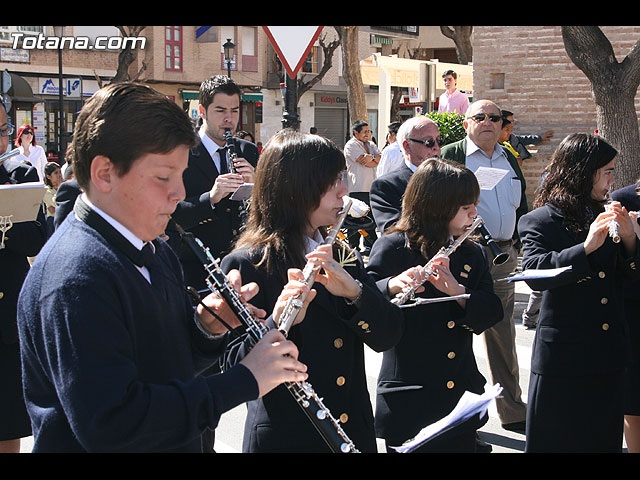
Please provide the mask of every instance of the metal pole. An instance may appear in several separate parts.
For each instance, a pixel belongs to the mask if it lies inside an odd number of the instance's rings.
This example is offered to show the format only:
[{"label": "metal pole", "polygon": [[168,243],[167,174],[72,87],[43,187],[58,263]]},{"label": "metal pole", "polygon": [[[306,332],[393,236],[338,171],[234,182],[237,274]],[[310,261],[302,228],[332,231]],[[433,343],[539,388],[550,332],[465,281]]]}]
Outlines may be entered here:
[{"label": "metal pole", "polygon": [[299,120],[297,112],[297,83],[296,78],[292,79],[289,75],[285,73],[285,89],[284,100],[285,102],[282,123],[284,128],[291,128],[298,131],[300,121]]},{"label": "metal pole", "polygon": [[65,158],[65,148],[63,144],[64,126],[64,120],[65,116],[64,114],[63,91],[64,86],[63,85],[62,54],[62,50],[60,47],[58,50],[59,82],[59,137],[58,141],[59,151],[59,157],[58,162],[63,165]]}]

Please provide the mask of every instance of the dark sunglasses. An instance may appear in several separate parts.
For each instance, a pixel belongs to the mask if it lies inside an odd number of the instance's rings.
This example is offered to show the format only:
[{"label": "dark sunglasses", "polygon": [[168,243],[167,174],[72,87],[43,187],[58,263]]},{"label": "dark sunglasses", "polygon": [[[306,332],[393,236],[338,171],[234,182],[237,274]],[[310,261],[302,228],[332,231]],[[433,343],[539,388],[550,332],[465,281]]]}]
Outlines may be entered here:
[{"label": "dark sunglasses", "polygon": [[471,118],[478,123],[480,123],[484,121],[487,117],[489,118],[491,122],[496,123],[502,121],[502,116],[498,114],[479,113],[469,117]]},{"label": "dark sunglasses", "polygon": [[437,142],[438,146],[443,146],[443,141],[440,139],[435,139],[435,140],[431,138],[427,140],[420,140],[412,138],[408,138],[408,140],[425,145],[428,148],[433,148],[436,144]]}]

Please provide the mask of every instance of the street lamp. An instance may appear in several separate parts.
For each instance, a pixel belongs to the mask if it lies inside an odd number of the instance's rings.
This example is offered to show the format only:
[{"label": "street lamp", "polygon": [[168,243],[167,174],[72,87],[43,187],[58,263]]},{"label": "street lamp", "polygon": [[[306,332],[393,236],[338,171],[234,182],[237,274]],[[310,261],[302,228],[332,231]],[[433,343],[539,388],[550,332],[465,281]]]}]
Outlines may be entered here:
[{"label": "street lamp", "polygon": [[59,158],[58,160],[61,165],[64,162],[65,150],[63,143],[64,127],[64,121],[65,117],[64,113],[63,92],[63,78],[62,55],[61,41],[64,31],[64,26],[54,26],[54,33],[60,42],[58,50],[58,65],[59,87],[59,136],[58,140],[59,154]]},{"label": "street lamp", "polygon": [[223,45],[225,62],[227,67],[228,77],[231,78],[231,63],[233,59],[235,51],[235,44],[228,38],[226,43]]}]

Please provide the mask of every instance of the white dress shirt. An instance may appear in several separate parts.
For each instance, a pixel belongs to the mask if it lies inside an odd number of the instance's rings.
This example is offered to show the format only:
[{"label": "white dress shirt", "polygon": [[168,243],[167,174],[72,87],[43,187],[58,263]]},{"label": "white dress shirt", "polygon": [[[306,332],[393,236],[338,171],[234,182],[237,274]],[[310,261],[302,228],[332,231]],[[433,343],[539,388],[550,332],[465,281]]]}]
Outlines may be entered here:
[{"label": "white dress shirt", "polygon": [[[203,145],[210,155],[213,160],[218,172],[221,172],[221,165],[220,154],[219,150],[226,147],[221,147],[210,138],[206,133],[204,127],[201,127],[198,132],[201,139]],[[226,171],[229,171],[228,167]]]}]

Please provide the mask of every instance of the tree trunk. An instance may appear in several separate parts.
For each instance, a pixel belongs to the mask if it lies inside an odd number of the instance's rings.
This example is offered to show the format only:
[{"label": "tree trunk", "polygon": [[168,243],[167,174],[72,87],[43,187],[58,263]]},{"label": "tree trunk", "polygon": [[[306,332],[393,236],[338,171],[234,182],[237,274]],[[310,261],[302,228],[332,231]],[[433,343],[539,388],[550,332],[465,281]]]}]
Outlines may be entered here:
[{"label": "tree trunk", "polygon": [[448,38],[454,41],[456,49],[459,64],[467,65],[472,62],[473,54],[473,49],[471,40],[471,36],[473,31],[473,26],[455,26],[451,27],[447,26],[440,26],[441,33]]},{"label": "tree trunk", "polygon": [[335,28],[339,35],[342,48],[343,62],[343,74],[347,87],[347,93],[348,109],[351,123],[360,120],[366,120],[368,119],[366,102],[358,52],[358,40],[359,26],[336,26]]},{"label": "tree trunk", "polygon": [[636,182],[640,177],[640,133],[635,105],[635,98],[640,82],[640,39],[621,63],[617,61],[611,44],[598,26],[562,26],[563,39],[567,53],[573,62],[589,79],[596,108],[596,126],[598,133],[616,148],[619,152],[616,162],[616,179],[614,189]]}]

